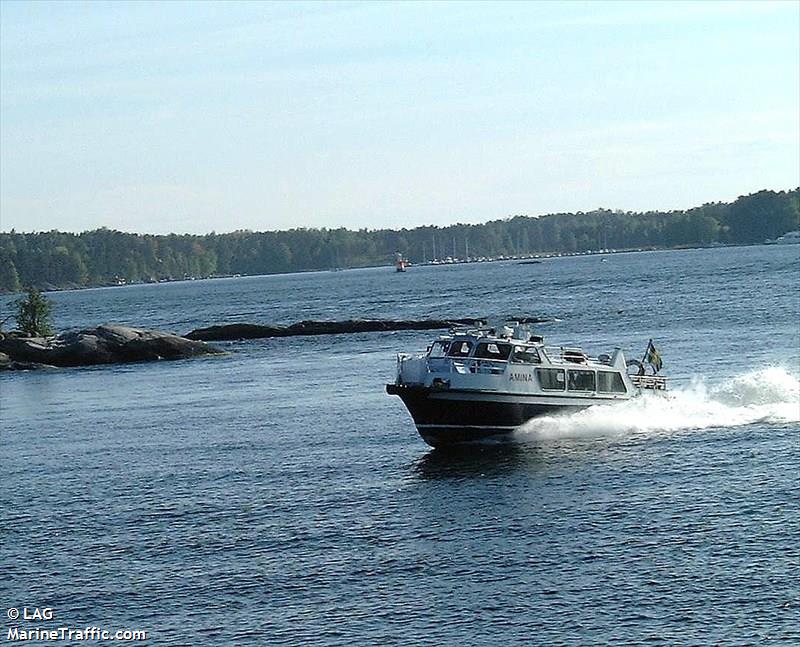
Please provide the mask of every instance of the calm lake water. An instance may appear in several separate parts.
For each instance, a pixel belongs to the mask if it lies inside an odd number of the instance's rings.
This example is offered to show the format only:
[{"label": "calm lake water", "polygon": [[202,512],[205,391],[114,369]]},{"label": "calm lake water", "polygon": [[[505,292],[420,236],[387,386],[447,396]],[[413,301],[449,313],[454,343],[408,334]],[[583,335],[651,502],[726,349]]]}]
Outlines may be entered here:
[{"label": "calm lake water", "polygon": [[53,607],[54,621],[6,621],[4,627],[96,627],[148,630],[151,645],[591,645],[598,644],[735,645],[800,644],[800,246],[761,246],[550,259],[534,265],[508,263],[416,268],[397,275],[390,268],[84,290],[51,294],[58,329],[117,322],[184,333],[197,326],[236,321],[287,323],[307,319],[539,316],[549,320],[537,327],[551,344],[581,344],[594,355],[620,345],[636,358],[652,336],[674,381],[671,400],[652,398],[527,423],[508,444],[439,454],[421,442],[402,404],[382,391],[394,374],[395,352],[422,349],[435,333],[411,332],[262,340],[221,344],[229,355],[195,360],[0,375],[0,597],[6,607]]}]

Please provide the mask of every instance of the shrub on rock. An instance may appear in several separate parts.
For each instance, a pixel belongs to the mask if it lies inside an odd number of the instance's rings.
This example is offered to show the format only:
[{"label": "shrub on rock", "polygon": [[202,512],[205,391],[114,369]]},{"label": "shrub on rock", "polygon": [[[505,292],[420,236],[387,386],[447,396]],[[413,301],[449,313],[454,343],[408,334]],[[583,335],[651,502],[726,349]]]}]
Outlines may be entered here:
[{"label": "shrub on rock", "polygon": [[17,310],[16,319],[18,329],[30,337],[46,337],[53,334],[51,322],[52,304],[37,288],[29,287],[25,298],[18,299],[15,303]]}]

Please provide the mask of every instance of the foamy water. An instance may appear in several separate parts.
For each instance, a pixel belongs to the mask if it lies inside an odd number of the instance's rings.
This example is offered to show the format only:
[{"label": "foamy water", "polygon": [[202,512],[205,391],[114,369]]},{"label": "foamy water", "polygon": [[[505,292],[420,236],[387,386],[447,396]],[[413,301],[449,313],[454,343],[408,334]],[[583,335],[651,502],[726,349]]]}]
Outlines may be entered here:
[{"label": "foamy water", "polygon": [[533,419],[516,431],[517,440],[543,438],[566,438],[623,435],[637,433],[644,434],[719,427],[736,427],[763,422],[779,424],[800,423],[800,380],[783,367],[770,367],[738,375],[720,385],[709,386],[706,377],[694,377],[688,385],[671,390],[666,394],[649,394],[618,404],[600,405],[570,414],[549,416]]}]

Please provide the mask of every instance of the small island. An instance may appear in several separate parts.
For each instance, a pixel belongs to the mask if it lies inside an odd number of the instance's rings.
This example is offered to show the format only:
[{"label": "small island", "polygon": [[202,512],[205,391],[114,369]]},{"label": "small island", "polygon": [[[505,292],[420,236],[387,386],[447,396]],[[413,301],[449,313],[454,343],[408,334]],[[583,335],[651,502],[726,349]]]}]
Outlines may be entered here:
[{"label": "small island", "polygon": [[160,360],[165,359],[170,360],[207,355],[220,354],[224,352],[201,341],[190,340],[174,334],[159,331],[112,324],[105,324],[93,328],[44,337],[26,336],[21,333],[0,333],[0,369],[19,370],[48,367],[70,367]]},{"label": "small island", "polygon": [[[26,370],[50,367],[69,367],[190,358],[205,355],[218,355],[226,352],[205,342],[212,341],[233,341],[262,338],[348,334],[372,332],[430,330],[485,325],[486,318],[465,318],[402,320],[353,319],[340,321],[321,321],[307,320],[288,325],[266,325],[251,323],[233,323],[196,329],[182,336],[173,333],[109,323],[92,328],[53,334],[50,322],[51,303],[38,290],[30,288],[26,299],[17,301],[18,311],[16,316],[19,329],[8,333],[0,333],[0,370]],[[517,316],[511,318],[522,323],[539,323],[547,320],[535,317]]]}]

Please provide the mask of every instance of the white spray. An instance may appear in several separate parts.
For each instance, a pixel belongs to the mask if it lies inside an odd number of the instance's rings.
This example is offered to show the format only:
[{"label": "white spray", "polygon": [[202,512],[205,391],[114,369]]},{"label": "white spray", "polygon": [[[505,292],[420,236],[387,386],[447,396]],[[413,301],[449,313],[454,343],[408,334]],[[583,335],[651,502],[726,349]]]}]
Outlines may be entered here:
[{"label": "white spray", "polygon": [[516,431],[518,440],[549,438],[569,438],[645,434],[717,427],[735,427],[762,422],[776,424],[800,423],[800,380],[782,368],[770,367],[739,375],[718,386],[707,386],[703,378],[695,378],[686,386],[671,390],[668,395],[648,394],[622,403],[596,406],[570,414],[549,416],[533,419]]}]

